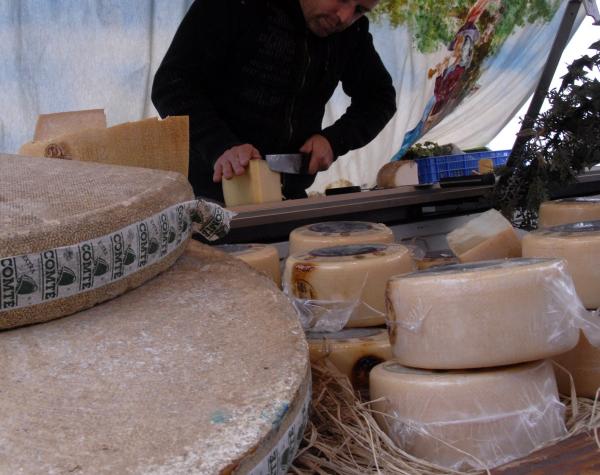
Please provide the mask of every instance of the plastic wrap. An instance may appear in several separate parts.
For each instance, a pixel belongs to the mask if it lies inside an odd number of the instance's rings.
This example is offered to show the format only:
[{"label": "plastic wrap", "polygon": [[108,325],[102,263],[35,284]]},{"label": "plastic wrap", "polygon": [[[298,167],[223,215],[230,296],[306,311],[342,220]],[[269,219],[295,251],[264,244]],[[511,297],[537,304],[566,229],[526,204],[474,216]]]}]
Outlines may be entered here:
[{"label": "plastic wrap", "polygon": [[287,260],[283,280],[284,291],[290,298],[299,313],[304,328],[316,331],[339,331],[345,326],[358,327],[379,325],[385,323],[385,284],[391,276],[408,272],[414,270],[414,263],[407,248],[398,244],[374,244],[368,244],[337,246],[313,250],[304,254],[291,255]]},{"label": "plastic wrap", "polygon": [[445,266],[391,278],[387,287],[387,317],[393,353],[403,365],[434,369],[454,369],[499,366],[541,359],[568,351],[576,345],[580,328],[589,328],[591,332],[600,334],[590,315],[583,307],[574,289],[572,278],[566,270],[564,261],[553,259],[514,259]]},{"label": "plastic wrap", "polygon": [[[573,349],[552,359],[562,367],[556,367],[555,372],[560,393],[567,395],[571,395],[571,377],[572,377],[576,393],[578,397],[584,397],[594,400],[600,385],[600,348],[592,345],[584,334],[581,334],[578,345]],[[595,318],[600,319],[597,315]]]},{"label": "plastic wrap", "polygon": [[558,225],[594,220],[600,220],[600,197],[577,197],[544,202],[540,205],[538,225],[542,228]]},{"label": "plastic wrap", "polygon": [[376,418],[383,429],[399,446],[412,455],[447,468],[458,470],[475,469],[489,469],[522,457],[543,445],[565,435],[564,407],[559,399],[551,362],[543,361],[499,369],[463,371],[424,371],[405,368],[394,362],[383,363],[372,370],[370,378],[372,405]]}]

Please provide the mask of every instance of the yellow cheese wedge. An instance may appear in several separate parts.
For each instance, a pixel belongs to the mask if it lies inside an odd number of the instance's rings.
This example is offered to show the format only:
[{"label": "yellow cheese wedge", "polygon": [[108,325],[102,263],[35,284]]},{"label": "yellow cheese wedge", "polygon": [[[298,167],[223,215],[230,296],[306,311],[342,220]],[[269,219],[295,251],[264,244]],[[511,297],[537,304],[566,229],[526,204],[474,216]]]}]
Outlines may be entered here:
[{"label": "yellow cheese wedge", "polygon": [[378,172],[376,183],[379,188],[394,188],[399,186],[414,185],[419,183],[418,174],[418,167],[416,161],[410,160],[400,160],[385,164]]},{"label": "yellow cheese wedge", "polygon": [[187,177],[188,173],[189,145],[188,116],[177,116],[159,120],[155,118],[121,124],[108,128],[88,129],[52,138],[45,141],[24,144],[19,151],[20,155],[98,162],[103,164],[133,166],[178,172]]},{"label": "yellow cheese wedge", "polygon": [[66,134],[77,132],[88,129],[106,128],[107,124],[106,117],[103,109],[94,109],[90,110],[85,110],[64,112],[48,114],[40,114],[37,121],[33,142],[45,141]]},{"label": "yellow cheese wedge", "polygon": [[523,238],[522,244],[524,257],[542,257],[561,258],[566,260],[568,269],[573,278],[577,293],[586,308],[595,310],[600,307],[600,221],[586,222],[556,226],[530,233]]},{"label": "yellow cheese wedge", "polygon": [[274,245],[258,244],[224,244],[216,247],[221,250],[245,262],[252,267],[268,276],[279,286],[281,286],[281,275],[278,249]]},{"label": "yellow cheese wedge", "polygon": [[389,436],[403,449],[414,456],[454,470],[481,469],[492,468],[524,456],[541,445],[566,434],[564,420],[564,407],[559,400],[551,362],[545,361],[487,370],[439,371],[426,371],[406,368],[393,361],[380,364],[370,372],[370,392],[376,419]]},{"label": "yellow cheese wedge", "polygon": [[542,203],[539,212],[539,221],[538,226],[541,228],[564,224],[586,221],[600,220],[600,197],[579,197],[575,198],[561,199]]},{"label": "yellow cheese wedge", "polygon": [[295,229],[290,233],[289,240],[289,255],[307,252],[313,249],[340,245],[370,243],[394,243],[394,236],[392,230],[382,223],[376,223],[356,221],[329,221],[303,226]]},{"label": "yellow cheese wedge", "polygon": [[374,366],[392,358],[387,330],[383,328],[354,328],[332,333],[325,333],[307,332],[311,362],[317,362],[327,358],[338,370],[349,378],[355,388],[361,391],[368,391],[369,373]]},{"label": "yellow cheese wedge", "polygon": [[[570,351],[552,358],[558,363],[570,372],[574,381],[577,396],[586,398],[595,399],[597,390],[600,388],[600,349],[590,344],[582,331],[578,345]],[[570,379],[566,373],[560,368],[555,368],[558,385],[560,393],[566,395],[571,395],[571,384]]]},{"label": "yellow cheese wedge", "polygon": [[226,206],[231,207],[240,205],[265,203],[281,201],[283,198],[281,190],[281,181],[280,174],[269,169],[267,162],[259,159],[254,159],[249,162],[245,174],[231,178],[222,180],[222,187]]},{"label": "yellow cheese wedge", "polygon": [[431,369],[457,369],[499,366],[541,359],[568,351],[577,344],[579,331],[568,317],[575,297],[564,290],[561,284],[569,278],[562,261],[551,259],[514,259],[467,264],[449,265],[391,278],[387,287],[387,314],[393,353],[400,363],[412,367]]},{"label": "yellow cheese wedge", "polygon": [[385,324],[385,284],[391,276],[410,272],[415,269],[413,259],[408,249],[401,244],[367,244],[347,245],[316,249],[306,253],[291,255],[286,262],[283,282],[288,294],[294,298],[323,302],[356,303],[347,325],[349,327],[364,327]]},{"label": "yellow cheese wedge", "polygon": [[448,245],[461,262],[471,262],[504,258],[521,257],[521,243],[511,224],[498,211],[491,209],[468,222],[463,226],[449,233],[447,237]]}]

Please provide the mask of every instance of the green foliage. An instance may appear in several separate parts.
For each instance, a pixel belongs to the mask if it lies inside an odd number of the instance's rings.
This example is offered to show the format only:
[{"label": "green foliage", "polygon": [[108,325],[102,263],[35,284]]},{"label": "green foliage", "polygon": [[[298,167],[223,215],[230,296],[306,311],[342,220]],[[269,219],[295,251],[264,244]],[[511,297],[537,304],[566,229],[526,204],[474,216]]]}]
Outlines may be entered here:
[{"label": "green foliage", "polygon": [[504,170],[496,190],[496,205],[516,225],[526,229],[536,228],[538,210],[541,202],[549,198],[552,191],[574,182],[577,175],[593,165],[600,163],[600,81],[589,77],[588,72],[600,72],[600,40],[589,47],[596,51],[592,57],[586,55],[574,61],[568,68],[568,73],[564,76],[560,87],[549,92],[548,97],[550,109],[539,116],[532,129],[524,132],[528,138],[522,151],[515,150],[510,159],[515,161],[511,169]]},{"label": "green foliage", "polygon": [[434,142],[427,141],[422,144],[418,143],[412,146],[406,153],[402,158],[403,159],[410,160],[418,158],[436,156],[451,155],[453,147],[449,144],[441,146]]}]

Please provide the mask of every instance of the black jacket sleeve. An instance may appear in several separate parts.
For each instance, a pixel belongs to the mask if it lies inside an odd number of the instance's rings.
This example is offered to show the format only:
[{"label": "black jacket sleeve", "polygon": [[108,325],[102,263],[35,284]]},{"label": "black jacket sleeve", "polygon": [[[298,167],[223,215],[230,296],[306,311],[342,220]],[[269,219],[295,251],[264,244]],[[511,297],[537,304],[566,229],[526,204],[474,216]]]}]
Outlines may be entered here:
[{"label": "black jacket sleeve", "polygon": [[372,37],[368,30],[368,20],[364,18],[358,22],[359,31],[357,43],[343,72],[341,80],[344,92],[351,98],[351,104],[343,115],[333,124],[322,131],[322,135],[326,137],[331,144],[335,157],[343,155],[349,151],[362,147],[374,139],[390,120],[396,111],[396,95],[391,78],[374,47]]},{"label": "black jacket sleeve", "polygon": [[169,48],[155,76],[152,89],[152,100],[161,117],[180,115],[190,115],[190,145],[192,150],[191,159],[206,161],[205,166],[212,168],[216,160],[224,151],[240,142],[219,115],[215,105],[211,100],[207,85],[218,81],[219,72],[224,70],[224,64],[239,22],[238,9],[241,2],[233,0],[195,0],[181,23]]}]

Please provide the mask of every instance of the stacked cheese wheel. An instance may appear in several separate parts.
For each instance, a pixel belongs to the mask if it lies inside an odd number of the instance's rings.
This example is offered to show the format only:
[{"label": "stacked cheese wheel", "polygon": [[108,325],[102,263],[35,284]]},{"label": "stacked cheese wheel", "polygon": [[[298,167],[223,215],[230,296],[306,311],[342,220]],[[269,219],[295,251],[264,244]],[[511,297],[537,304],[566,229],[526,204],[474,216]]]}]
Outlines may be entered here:
[{"label": "stacked cheese wheel", "polygon": [[217,246],[217,248],[241,260],[253,268],[261,272],[270,278],[279,286],[281,286],[281,276],[278,250],[275,246],[266,244],[254,244],[228,244]]},{"label": "stacked cheese wheel", "polygon": [[[524,237],[523,242],[523,255],[535,257],[552,257],[564,259],[573,279],[577,294],[587,309],[594,310],[600,308],[600,220],[557,225],[541,229]],[[590,344],[587,338],[582,334],[578,346],[571,351],[556,358],[556,361],[570,372],[573,378],[577,395],[593,399],[600,385],[600,349]],[[585,213],[600,212],[600,201],[577,200],[571,201],[550,202],[540,211],[544,222],[569,221]],[[565,394],[570,394],[571,390],[570,380],[563,370],[556,369],[560,391]],[[565,209],[575,210],[570,214],[566,213]]]},{"label": "stacked cheese wheel", "polygon": [[561,259],[514,259],[450,265],[393,277],[388,282],[386,291],[388,324],[394,361],[381,364],[372,370],[370,382],[371,398],[378,401],[374,406],[380,425],[404,449],[419,457],[452,469],[491,468],[519,457],[566,433],[556,382],[549,358],[567,351],[576,345],[579,335],[568,315],[573,296],[563,292],[570,278]]}]

